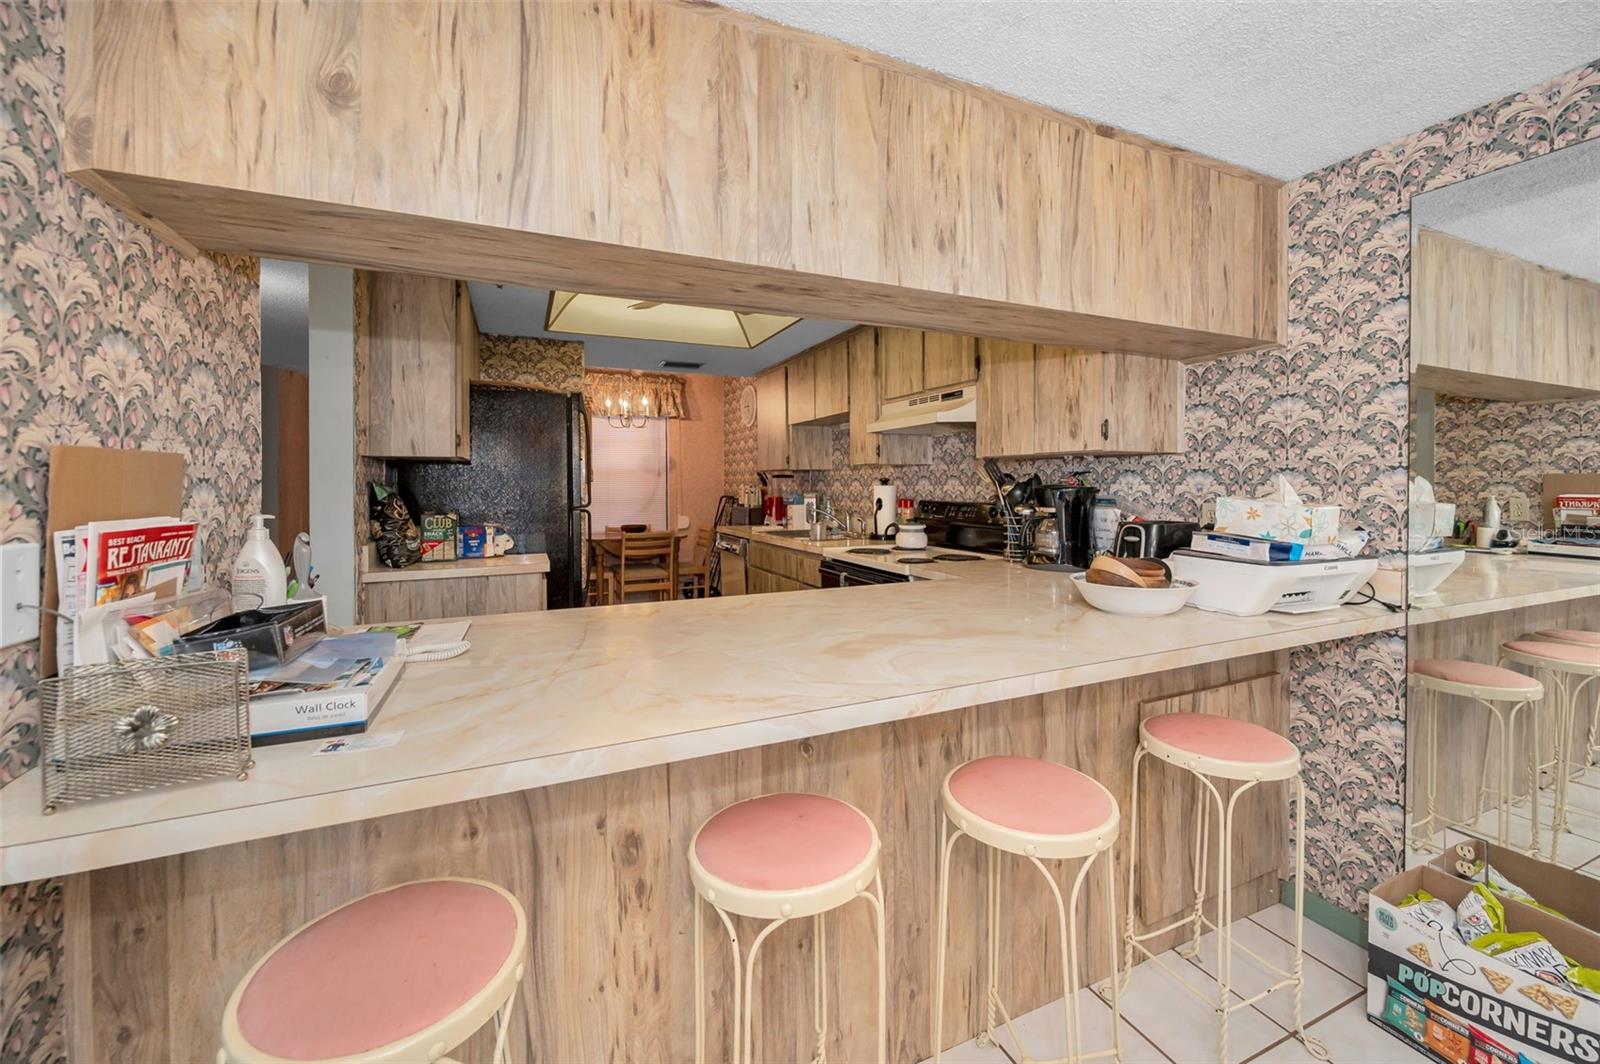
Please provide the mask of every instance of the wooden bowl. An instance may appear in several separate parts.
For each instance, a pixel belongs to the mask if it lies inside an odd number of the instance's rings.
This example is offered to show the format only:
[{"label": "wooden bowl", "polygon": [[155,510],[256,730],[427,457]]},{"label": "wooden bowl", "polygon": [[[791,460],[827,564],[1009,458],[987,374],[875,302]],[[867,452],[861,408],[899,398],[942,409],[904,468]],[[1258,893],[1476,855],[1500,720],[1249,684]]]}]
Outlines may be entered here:
[{"label": "wooden bowl", "polygon": [[1101,554],[1092,560],[1088,573],[1087,581],[1104,586],[1119,586],[1161,589],[1169,587],[1171,582],[1170,571],[1164,563],[1152,559],[1134,558],[1119,558]]}]

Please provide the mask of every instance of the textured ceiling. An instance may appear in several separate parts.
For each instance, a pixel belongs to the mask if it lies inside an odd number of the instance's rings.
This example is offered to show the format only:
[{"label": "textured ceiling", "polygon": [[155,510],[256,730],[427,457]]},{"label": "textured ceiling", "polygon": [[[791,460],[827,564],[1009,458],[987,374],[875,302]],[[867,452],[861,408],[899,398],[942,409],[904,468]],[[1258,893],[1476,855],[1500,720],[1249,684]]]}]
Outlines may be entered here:
[{"label": "textured ceiling", "polygon": [[1485,247],[1496,248],[1527,260],[1600,282],[1600,141],[1591,141],[1415,197],[1412,206],[1412,224],[1449,233]]},{"label": "textured ceiling", "polygon": [[981,0],[722,0],[727,5],[833,38],[1284,179],[1300,176],[1600,57],[1600,3],[1595,0]]},{"label": "textured ceiling", "polygon": [[585,344],[585,364],[593,367],[661,371],[661,360],[704,362],[700,373],[737,376],[750,375],[851,328],[854,324],[805,318],[752,349],[582,336],[544,331],[543,326],[549,295],[548,290],[481,282],[468,283],[475,315],[481,333],[577,340]]}]

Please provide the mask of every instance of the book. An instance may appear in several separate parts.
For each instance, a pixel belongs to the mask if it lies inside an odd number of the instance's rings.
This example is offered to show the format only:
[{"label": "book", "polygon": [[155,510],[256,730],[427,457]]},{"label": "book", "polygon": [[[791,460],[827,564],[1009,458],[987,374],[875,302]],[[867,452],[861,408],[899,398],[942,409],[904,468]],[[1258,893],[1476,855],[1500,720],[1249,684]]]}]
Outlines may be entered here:
[{"label": "book", "polygon": [[1236,534],[1227,534],[1215,532],[1197,531],[1192,534],[1190,549],[1199,552],[1224,557],[1263,562],[1290,562],[1300,560],[1306,547],[1301,542],[1288,540],[1275,540]]}]

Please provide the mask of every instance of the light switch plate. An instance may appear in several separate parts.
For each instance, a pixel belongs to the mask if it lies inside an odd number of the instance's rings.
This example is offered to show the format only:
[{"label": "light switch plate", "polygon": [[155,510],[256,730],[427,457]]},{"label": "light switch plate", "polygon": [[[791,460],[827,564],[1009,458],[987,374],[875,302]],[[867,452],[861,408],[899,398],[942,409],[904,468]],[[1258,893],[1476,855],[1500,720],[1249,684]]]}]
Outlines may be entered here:
[{"label": "light switch plate", "polygon": [[37,639],[40,631],[41,552],[39,543],[11,542],[0,545],[0,647],[7,647]]},{"label": "light switch plate", "polygon": [[1215,523],[1216,505],[1214,500],[1209,500],[1202,503],[1199,522],[1202,525]]},{"label": "light switch plate", "polygon": [[1531,520],[1530,506],[1528,497],[1519,494],[1511,496],[1508,502],[1508,519],[1513,522],[1527,522]]}]

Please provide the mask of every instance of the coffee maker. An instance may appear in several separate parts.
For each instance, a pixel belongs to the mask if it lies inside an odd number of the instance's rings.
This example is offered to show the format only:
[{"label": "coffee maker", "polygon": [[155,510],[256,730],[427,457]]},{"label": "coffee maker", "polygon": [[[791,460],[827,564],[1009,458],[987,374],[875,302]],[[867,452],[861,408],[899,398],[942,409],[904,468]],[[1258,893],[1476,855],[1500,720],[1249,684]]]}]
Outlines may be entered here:
[{"label": "coffee maker", "polygon": [[1086,570],[1092,557],[1092,508],[1098,493],[1096,487],[1050,484],[1039,486],[1034,495],[1038,508],[1025,531],[1026,563],[1030,567],[1072,572]]}]

